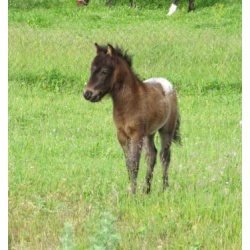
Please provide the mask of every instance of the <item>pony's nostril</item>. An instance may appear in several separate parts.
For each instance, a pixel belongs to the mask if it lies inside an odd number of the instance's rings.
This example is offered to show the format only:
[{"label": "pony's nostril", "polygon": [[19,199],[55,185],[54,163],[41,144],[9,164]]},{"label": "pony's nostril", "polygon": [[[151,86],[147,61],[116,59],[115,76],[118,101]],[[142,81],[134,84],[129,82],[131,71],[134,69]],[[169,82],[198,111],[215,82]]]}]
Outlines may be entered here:
[{"label": "pony's nostril", "polygon": [[88,90],[84,92],[84,97],[87,101],[88,100],[92,97],[92,92]]}]

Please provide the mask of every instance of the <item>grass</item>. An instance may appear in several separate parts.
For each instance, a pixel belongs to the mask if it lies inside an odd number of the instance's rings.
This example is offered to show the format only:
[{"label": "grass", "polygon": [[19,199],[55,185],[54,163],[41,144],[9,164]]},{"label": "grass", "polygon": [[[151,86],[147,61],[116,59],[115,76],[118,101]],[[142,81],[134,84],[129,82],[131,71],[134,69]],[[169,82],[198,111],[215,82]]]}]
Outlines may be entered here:
[{"label": "grass", "polygon": [[[241,128],[239,124],[241,117],[241,2],[222,1],[218,4],[209,4],[197,1],[198,8],[194,13],[186,14],[187,3],[181,4],[178,12],[170,18],[166,17],[166,9],[147,5],[142,8],[133,9],[118,4],[112,8],[107,8],[97,1],[85,8],[76,8],[67,3],[64,8],[53,5],[27,7],[11,6],[9,10],[9,249],[191,249],[241,249]],[[173,145],[173,155],[170,168],[170,189],[162,195],[161,167],[158,160],[150,195],[144,197],[140,190],[144,182],[146,160],[142,159],[138,180],[138,194],[134,197],[127,193],[128,178],[122,151],[116,139],[115,128],[112,119],[112,105],[109,98],[96,105],[83,101],[81,92],[89,75],[89,67],[94,55],[93,42],[119,44],[134,56],[134,69],[143,79],[153,76],[162,76],[170,79],[177,88],[182,119],[181,129],[183,146]],[[159,137],[155,141],[159,146]]]}]

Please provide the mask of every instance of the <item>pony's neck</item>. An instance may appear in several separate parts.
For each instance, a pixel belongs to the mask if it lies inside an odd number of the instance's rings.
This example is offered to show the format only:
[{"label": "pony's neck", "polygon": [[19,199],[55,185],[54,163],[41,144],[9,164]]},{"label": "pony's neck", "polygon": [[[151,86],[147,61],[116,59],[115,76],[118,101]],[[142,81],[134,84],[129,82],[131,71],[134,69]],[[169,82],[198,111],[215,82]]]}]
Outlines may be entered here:
[{"label": "pony's neck", "polygon": [[137,94],[141,84],[141,82],[138,78],[133,72],[131,68],[127,67],[122,70],[123,71],[118,72],[117,76],[118,76],[116,81],[114,84],[113,90],[111,92],[111,96],[113,100],[114,105],[121,103],[125,104],[129,102],[132,102],[136,97],[136,92]]}]

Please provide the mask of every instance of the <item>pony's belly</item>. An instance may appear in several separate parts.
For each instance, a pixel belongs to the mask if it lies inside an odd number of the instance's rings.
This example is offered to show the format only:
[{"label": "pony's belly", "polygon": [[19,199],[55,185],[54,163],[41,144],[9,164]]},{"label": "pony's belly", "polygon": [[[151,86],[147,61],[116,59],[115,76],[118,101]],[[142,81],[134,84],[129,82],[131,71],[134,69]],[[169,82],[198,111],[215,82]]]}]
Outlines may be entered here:
[{"label": "pony's belly", "polygon": [[147,134],[150,135],[154,134],[155,133],[160,129],[167,123],[168,119],[168,117],[166,117],[163,121],[155,124],[152,124],[155,126],[150,126],[150,128],[148,128]]},{"label": "pony's belly", "polygon": [[170,103],[168,99],[166,97],[163,102],[158,103],[158,107],[156,111],[148,117],[147,128],[147,134],[153,134],[164,126],[168,121],[170,116],[171,110]]}]

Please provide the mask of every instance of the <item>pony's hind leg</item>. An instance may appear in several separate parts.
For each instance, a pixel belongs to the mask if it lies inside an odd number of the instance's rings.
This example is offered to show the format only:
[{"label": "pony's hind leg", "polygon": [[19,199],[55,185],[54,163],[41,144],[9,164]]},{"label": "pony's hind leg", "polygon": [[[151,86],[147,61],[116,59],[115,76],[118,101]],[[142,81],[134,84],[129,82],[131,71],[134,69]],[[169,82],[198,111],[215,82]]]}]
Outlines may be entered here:
[{"label": "pony's hind leg", "polygon": [[144,138],[144,144],[146,152],[147,169],[146,178],[146,183],[143,191],[148,194],[150,192],[152,179],[153,177],[153,172],[156,161],[157,150],[154,143],[154,135],[150,135]]},{"label": "pony's hind leg", "polygon": [[193,11],[194,11],[194,0],[189,0],[189,5],[188,12]]},{"label": "pony's hind leg", "polygon": [[161,141],[161,146],[160,157],[162,166],[163,174],[163,192],[169,186],[168,175],[168,171],[171,158],[171,153],[170,148],[172,140],[173,134],[172,132],[168,132],[167,129],[167,128],[163,127],[163,128],[159,130]]}]

